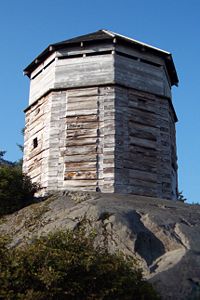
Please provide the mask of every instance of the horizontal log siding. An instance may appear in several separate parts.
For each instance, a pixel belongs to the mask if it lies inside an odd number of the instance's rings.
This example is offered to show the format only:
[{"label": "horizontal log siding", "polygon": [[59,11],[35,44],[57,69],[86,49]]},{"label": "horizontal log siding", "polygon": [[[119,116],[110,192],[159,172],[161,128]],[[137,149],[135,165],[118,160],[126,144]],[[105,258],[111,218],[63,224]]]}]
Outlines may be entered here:
[{"label": "horizontal log siding", "polygon": [[[109,114],[113,114],[114,92],[113,88],[108,87],[104,88],[97,88],[90,88],[70,90],[67,91],[66,129],[66,141],[65,150],[62,154],[64,158],[65,167],[64,174],[64,187],[68,190],[85,190],[114,192],[114,118],[108,118]],[[105,111],[107,116],[106,121],[104,118]]]},{"label": "horizontal log siding", "polygon": [[61,154],[65,149],[66,140],[65,139],[65,119],[67,102],[67,98],[66,91],[56,92],[51,93],[51,115],[50,119],[49,142],[49,148],[48,171],[48,191],[55,190],[62,190],[63,188],[64,159]]},{"label": "horizontal log siding", "polygon": [[66,58],[62,57],[60,53],[57,53],[54,61],[50,65],[43,69],[31,79],[30,86],[29,105],[33,103],[44,94],[53,89],[79,87],[85,87],[87,86],[111,83],[114,83],[114,55],[110,54],[104,54],[97,56],[95,56],[67,57]]},{"label": "horizontal log siding", "polygon": [[54,88],[55,80],[55,61],[45,69],[40,72],[35,78],[31,79],[30,84],[29,104],[30,105],[31,104],[43,95],[49,90],[53,89]]},{"label": "horizontal log siding", "polygon": [[97,159],[99,133],[98,131],[99,127],[98,104],[98,88],[93,88],[91,89],[67,90],[67,108],[65,116],[65,150],[63,153],[65,167],[64,168],[64,187],[68,190],[74,190],[78,189],[85,190],[91,190],[96,191],[96,187],[98,182]]},{"label": "horizontal log siding", "polygon": [[171,97],[171,92],[169,84],[165,70],[163,66],[157,66],[151,65],[147,63],[127,57],[124,57],[120,55],[116,54],[115,57],[115,82],[118,84],[124,85],[128,87],[155,94],[163,96]]},{"label": "horizontal log siding", "polygon": [[[175,120],[175,116],[172,105],[170,104],[171,90],[169,79],[167,75],[164,60],[149,53],[131,49],[116,44],[114,48],[110,45],[100,49],[96,46],[86,49],[75,49],[61,50],[50,57],[32,73],[29,102],[31,106],[26,110],[26,118],[24,160],[23,169],[30,176],[34,182],[39,182],[45,191],[60,190],[81,190],[128,193],[174,199],[177,193],[177,166]],[[34,141],[36,137],[38,145],[34,149]],[[92,55],[98,51],[99,55]],[[113,51],[110,54],[104,51]]]},{"label": "horizontal log siding", "polygon": [[84,57],[72,58],[66,58],[56,61],[55,76],[55,82],[54,87],[57,88],[85,87],[87,86],[103,84],[114,83],[114,56],[111,54],[104,54],[106,55]]},{"label": "horizontal log siding", "polygon": [[[51,108],[51,96],[43,98],[39,100],[35,106],[31,107],[26,113],[26,122],[24,138],[24,150],[23,171],[28,174],[31,178],[33,182],[37,182],[45,190],[48,186],[49,172],[48,168],[49,154],[49,132],[50,128]],[[38,146],[34,148],[33,140],[37,139]]]},{"label": "horizontal log siding", "polygon": [[165,98],[161,98],[152,94],[135,91],[136,90],[117,87],[116,92],[115,104],[116,110],[116,130],[115,181],[115,192],[130,193],[171,199],[175,199],[177,195],[177,162],[175,140],[175,128],[173,115],[170,111],[169,101]]}]

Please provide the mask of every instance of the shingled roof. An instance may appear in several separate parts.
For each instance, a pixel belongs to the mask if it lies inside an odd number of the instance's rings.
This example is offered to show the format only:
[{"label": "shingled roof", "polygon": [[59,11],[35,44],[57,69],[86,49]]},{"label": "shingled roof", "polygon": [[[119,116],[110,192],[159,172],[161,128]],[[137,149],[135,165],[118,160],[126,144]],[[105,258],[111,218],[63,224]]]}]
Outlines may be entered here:
[{"label": "shingled roof", "polygon": [[96,41],[101,40],[109,40],[113,38],[113,37],[109,32],[109,31],[104,30],[100,30],[98,31],[84,35],[79,36],[74,38],[59,42],[59,43],[54,44],[54,46],[65,45],[71,44],[74,43],[86,42],[90,42],[94,40]]},{"label": "shingled roof", "polygon": [[178,85],[178,78],[172,57],[171,53],[139,41],[111,31],[102,29],[95,32],[84,35],[78,36],[71,39],[65,40],[57,43],[51,44],[40,54],[24,69],[24,74],[29,76],[32,71],[43,61],[55,51],[59,49],[79,45],[80,43],[84,43],[88,45],[92,43],[103,42],[114,41],[118,43],[124,43],[137,47],[145,49],[152,52],[157,55],[161,56],[165,59],[166,65],[171,78],[172,85]]}]

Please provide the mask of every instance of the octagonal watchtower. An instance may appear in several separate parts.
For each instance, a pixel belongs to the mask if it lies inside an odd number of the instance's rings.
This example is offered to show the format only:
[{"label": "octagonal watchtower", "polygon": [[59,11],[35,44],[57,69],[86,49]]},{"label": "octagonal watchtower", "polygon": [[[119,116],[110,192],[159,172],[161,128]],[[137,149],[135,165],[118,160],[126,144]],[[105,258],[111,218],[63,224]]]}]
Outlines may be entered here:
[{"label": "octagonal watchtower", "polygon": [[29,106],[25,109],[26,117],[23,170],[31,177],[32,181],[40,183],[42,193],[54,190],[78,190],[129,193],[172,199],[177,199],[177,164],[175,123],[177,119],[171,98],[171,86],[179,84],[172,57],[170,53],[107,30],[101,30],[96,32],[51,45],[42,52],[24,71],[30,79],[30,87]]}]

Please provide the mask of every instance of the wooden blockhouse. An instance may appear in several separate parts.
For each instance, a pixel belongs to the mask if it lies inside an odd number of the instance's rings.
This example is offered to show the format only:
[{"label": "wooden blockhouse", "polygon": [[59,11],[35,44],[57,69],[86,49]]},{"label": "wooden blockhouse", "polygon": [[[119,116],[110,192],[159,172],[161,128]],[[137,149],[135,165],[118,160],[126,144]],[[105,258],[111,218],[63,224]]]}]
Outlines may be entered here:
[{"label": "wooden blockhouse", "polygon": [[178,79],[172,57],[170,53],[135,40],[107,30],[99,31],[51,45],[44,50],[23,72],[30,78],[30,87],[29,106],[25,109],[26,117],[23,170],[31,177],[32,181],[40,184],[42,193],[58,190],[75,190],[128,193],[171,199],[177,199],[177,162],[175,125],[177,118],[172,102],[171,87],[178,84]]}]

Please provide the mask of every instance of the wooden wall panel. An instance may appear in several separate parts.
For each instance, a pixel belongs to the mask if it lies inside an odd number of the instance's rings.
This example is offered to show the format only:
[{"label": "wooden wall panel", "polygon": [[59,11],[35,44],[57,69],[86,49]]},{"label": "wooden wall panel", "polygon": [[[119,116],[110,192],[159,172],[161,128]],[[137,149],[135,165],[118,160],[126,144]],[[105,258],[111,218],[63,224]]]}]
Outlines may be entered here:
[{"label": "wooden wall panel", "polygon": [[79,186],[82,190],[87,189],[96,191],[98,176],[98,165],[97,167],[98,153],[99,127],[98,104],[98,88],[89,88],[89,89],[67,90],[67,107],[65,117],[65,150],[63,153],[65,165],[64,172],[64,187],[70,190],[77,189]]},{"label": "wooden wall panel", "polygon": [[114,149],[115,141],[114,137],[115,131],[114,118],[103,119],[106,111],[107,115],[114,113],[114,88],[108,87],[97,87],[95,88],[91,88],[68,90],[67,93],[67,105],[65,121],[66,123],[66,138],[65,149],[62,154],[64,158],[65,167],[64,172],[64,188],[71,190],[78,189],[82,190],[105,191],[110,192],[114,191]]},{"label": "wooden wall panel", "polygon": [[31,79],[30,84],[29,104],[30,105],[40,97],[45,94],[48,90],[50,90],[54,87],[55,77],[55,61],[45,69],[38,74],[35,78]]},{"label": "wooden wall panel", "polygon": [[[147,53],[117,45],[92,46],[87,48],[60,50],[49,58],[32,73],[31,77],[30,98],[30,106],[26,113],[24,169],[34,181],[39,182],[46,191],[59,190],[85,190],[94,191],[130,193],[164,198],[175,199],[177,191],[177,167],[175,117],[170,103],[171,91],[170,81],[167,74],[164,60],[150,53]],[[38,145],[34,150],[33,143],[34,138],[37,138]],[[133,60],[130,56],[134,56]]]},{"label": "wooden wall panel", "polygon": [[162,66],[161,67],[148,64],[141,61],[134,60],[130,58],[115,54],[115,81],[117,84],[121,84],[131,88],[137,89],[142,91],[151,93],[159,95],[166,96],[170,97],[171,95],[170,89],[167,80],[165,80],[166,76],[165,72]]},{"label": "wooden wall panel", "polygon": [[116,170],[115,175],[115,190],[118,192],[127,192],[144,195],[172,199],[176,199],[177,193],[177,163],[175,139],[175,123],[174,116],[170,109],[170,104],[168,99],[159,97],[155,95],[121,87],[116,88],[116,147],[115,166]]},{"label": "wooden wall panel", "polygon": [[[26,113],[26,122],[24,140],[24,150],[23,171],[28,174],[31,178],[33,182],[40,184],[43,190],[47,188],[48,184],[48,171],[49,149],[49,136],[50,114],[50,105],[51,99],[48,97],[44,97],[37,102],[37,104],[32,107]],[[33,140],[37,139],[38,146],[34,148]]]},{"label": "wooden wall panel", "polygon": [[95,85],[111,83],[114,83],[114,56],[111,54],[106,54],[104,55],[73,58],[69,58],[58,60],[56,61],[55,74],[55,82],[54,87],[57,88],[85,87]]},{"label": "wooden wall panel", "polygon": [[82,48],[75,46],[69,46],[65,49],[63,49],[57,50],[57,57],[65,57],[77,55],[82,54],[82,55],[85,54],[87,55],[93,53],[99,53],[100,56],[102,52],[115,50],[113,49],[115,48],[112,42],[108,42],[105,44],[96,44],[98,45],[93,44],[89,45],[88,43],[87,47],[82,47]]}]

